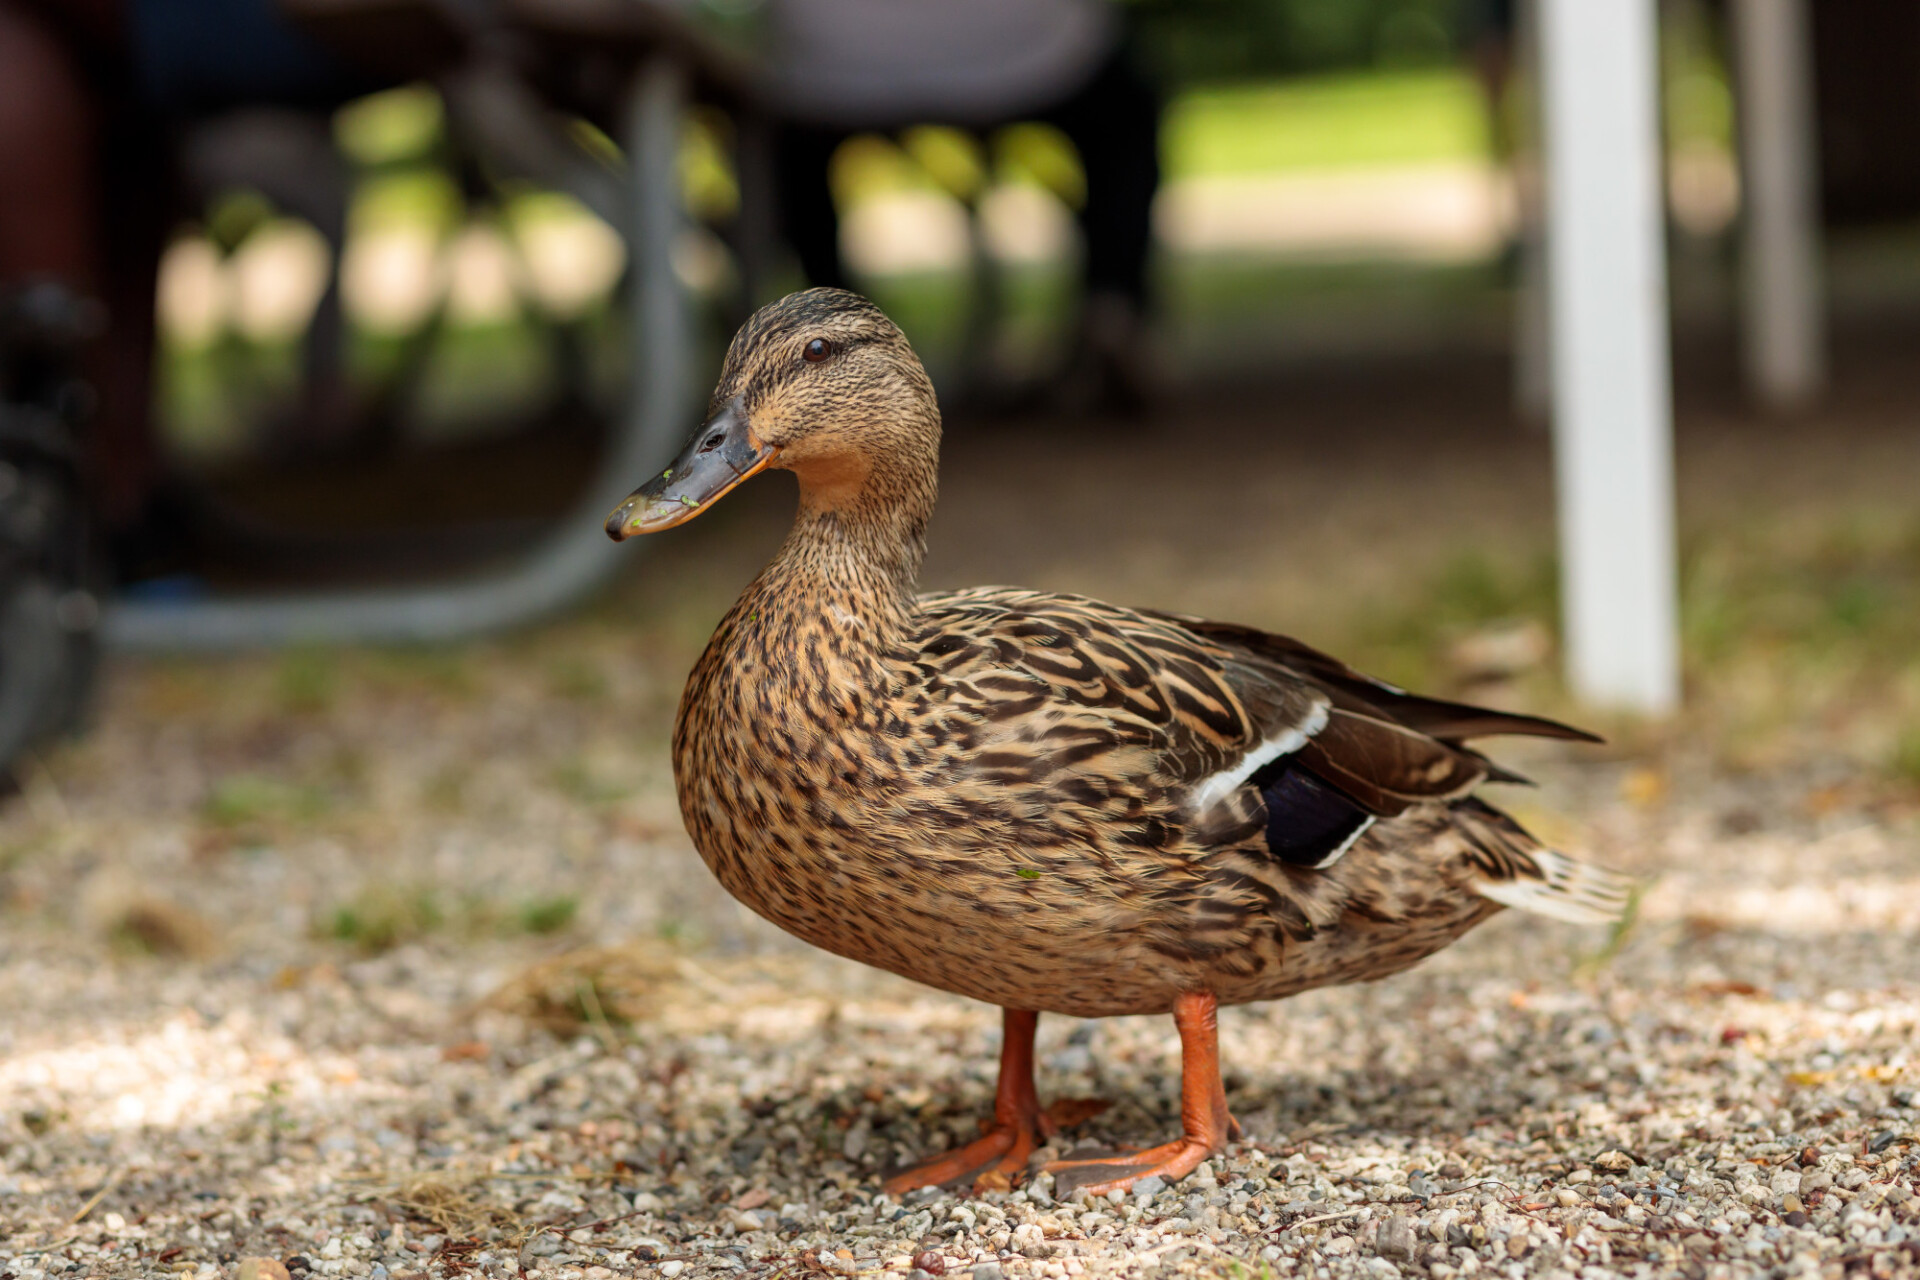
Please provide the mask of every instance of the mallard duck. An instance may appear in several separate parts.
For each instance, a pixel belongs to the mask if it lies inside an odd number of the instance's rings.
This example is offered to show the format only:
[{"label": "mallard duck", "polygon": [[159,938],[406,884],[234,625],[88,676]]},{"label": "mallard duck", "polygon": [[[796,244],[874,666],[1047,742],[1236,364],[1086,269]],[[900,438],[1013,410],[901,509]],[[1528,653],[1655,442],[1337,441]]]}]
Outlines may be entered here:
[{"label": "mallard duck", "polygon": [[1062,1115],[1040,1106],[1031,1072],[1037,1015],[1172,1014],[1183,1049],[1181,1137],[1148,1150],[1053,1162],[1057,1190],[1123,1188],[1151,1174],[1172,1182],[1224,1147],[1234,1130],[1217,1055],[1216,1008],[1391,975],[1440,949],[1505,906],[1584,923],[1617,917],[1627,882],[1544,847],[1473,792],[1482,782],[1518,780],[1463,743],[1493,733],[1595,741],[1562,723],[1414,696],[1294,640],[1247,627],[1059,594],[995,587],[916,595],[924,531],[935,501],[941,421],[932,384],[901,331],[874,305],[852,292],[814,288],[763,307],[733,339],[706,421],[674,463],[617,507],[606,527],[615,540],[685,524],[760,470],[786,468],[799,479],[798,516],[783,545],[720,623],[686,683],[671,743],[679,804],[695,848],[731,894],[788,932],[828,951],[1003,1008],[1004,1032],[994,1117],[979,1140],[892,1176],[888,1191],[962,1182],[1004,1187],[1021,1176]]}]

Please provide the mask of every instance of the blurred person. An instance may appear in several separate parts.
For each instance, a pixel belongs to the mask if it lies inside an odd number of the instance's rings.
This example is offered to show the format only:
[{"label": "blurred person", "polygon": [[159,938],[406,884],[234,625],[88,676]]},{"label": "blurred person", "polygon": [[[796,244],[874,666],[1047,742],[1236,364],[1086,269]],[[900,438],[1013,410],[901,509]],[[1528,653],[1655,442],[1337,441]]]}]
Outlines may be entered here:
[{"label": "blurred person", "polygon": [[965,4],[894,0],[774,0],[768,13],[771,99],[784,121],[774,163],[785,232],[811,285],[849,288],[827,168],[836,149],[856,132],[935,123],[979,131],[1026,119],[1059,128],[1077,149],[1087,187],[1078,216],[1085,244],[1083,303],[1069,381],[1093,382],[1092,396],[1112,407],[1137,407],[1146,394],[1145,326],[1150,310],[1148,273],[1152,204],[1159,182],[1160,94],[1132,63],[1121,8],[1104,0],[972,0]]}]

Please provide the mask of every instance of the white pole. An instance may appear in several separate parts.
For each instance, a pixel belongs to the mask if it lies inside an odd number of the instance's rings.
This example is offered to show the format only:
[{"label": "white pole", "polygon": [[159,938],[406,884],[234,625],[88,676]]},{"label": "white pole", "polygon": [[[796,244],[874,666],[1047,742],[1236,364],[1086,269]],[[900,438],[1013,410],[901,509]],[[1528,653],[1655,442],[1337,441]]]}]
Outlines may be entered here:
[{"label": "white pole", "polygon": [[1656,715],[1676,707],[1679,693],[1668,339],[1657,105],[1655,0],[1541,0],[1542,98],[1546,140],[1549,270],[1554,427],[1564,616],[1570,683],[1578,696],[1595,703]]},{"label": "white pole", "polygon": [[1743,297],[1743,354],[1748,384],[1763,405],[1782,412],[1804,406],[1820,392],[1825,373],[1810,45],[1804,0],[1736,0],[1731,11],[1741,137],[1744,220],[1742,251]]}]

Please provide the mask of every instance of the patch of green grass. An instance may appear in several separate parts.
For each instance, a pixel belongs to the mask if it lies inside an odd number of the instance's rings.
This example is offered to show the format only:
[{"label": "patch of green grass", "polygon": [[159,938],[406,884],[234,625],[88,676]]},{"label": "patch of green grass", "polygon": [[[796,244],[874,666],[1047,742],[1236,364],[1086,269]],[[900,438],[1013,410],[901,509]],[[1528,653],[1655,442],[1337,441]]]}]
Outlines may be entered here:
[{"label": "patch of green grass", "polygon": [[1898,780],[1920,786],[1920,726],[1910,726],[1899,734],[1889,755],[1888,772]]},{"label": "patch of green grass", "polygon": [[683,946],[694,949],[703,936],[701,931],[690,922],[678,917],[664,917],[656,923],[654,931],[656,937],[662,942],[672,946]]},{"label": "patch of green grass", "polygon": [[561,932],[572,924],[577,915],[579,903],[577,897],[570,895],[558,895],[530,899],[518,905],[515,911],[515,919],[521,931],[536,935],[548,935]]},{"label": "patch of green grass", "polygon": [[1920,518],[1909,513],[1863,512],[1833,526],[1728,530],[1693,540],[1683,558],[1682,613],[1684,648],[1690,665],[1704,680],[1733,665],[1760,661],[1826,682],[1861,688],[1892,685],[1914,659],[1920,628]]},{"label": "patch of green grass", "polygon": [[540,895],[507,902],[477,893],[451,897],[432,885],[372,883],[324,914],[316,930],[321,936],[349,945],[366,954],[376,954],[436,935],[453,935],[469,939],[486,937],[549,936],[567,931],[578,917],[579,898],[571,894]]},{"label": "patch of green grass", "polygon": [[263,1090],[250,1096],[260,1103],[259,1117],[263,1128],[272,1134],[288,1134],[298,1129],[298,1123],[287,1104],[290,1091],[283,1081],[274,1080],[268,1082]]},{"label": "patch of green grass", "polygon": [[436,771],[424,781],[421,796],[430,809],[440,813],[447,814],[460,812],[465,802],[466,786],[473,772],[464,762],[455,762]]},{"label": "patch of green grass", "polygon": [[1555,563],[1551,556],[1536,554],[1524,559],[1498,556],[1482,548],[1462,550],[1447,560],[1414,591],[1395,593],[1392,604],[1363,611],[1356,622],[1351,651],[1355,666],[1410,689],[1435,689],[1444,682],[1441,660],[1446,644],[1467,632],[1507,620],[1533,620],[1553,630],[1557,625],[1557,591]]},{"label": "patch of green grass", "polygon": [[1236,1259],[1227,1259],[1214,1264],[1210,1270],[1204,1270],[1199,1274],[1219,1277],[1223,1280],[1276,1280],[1278,1274],[1268,1262],[1263,1259],[1244,1261]]},{"label": "patch of green grass", "polygon": [[1488,156],[1490,144],[1487,110],[1472,76],[1464,67],[1352,73],[1188,90],[1170,103],[1161,132],[1163,164],[1169,179],[1466,160]]},{"label": "patch of green grass", "polygon": [[[1717,526],[1688,536],[1682,556],[1680,615],[1687,691],[1682,729],[1740,767],[1761,767],[1814,749],[1837,752],[1870,773],[1904,784],[1920,783],[1920,548],[1920,515],[1904,510],[1854,510],[1841,519]],[[1410,688],[1447,695],[1452,641],[1504,620],[1525,620],[1558,631],[1557,563],[1544,548],[1520,553],[1465,549],[1410,584],[1359,606],[1324,642],[1363,670]],[[1543,712],[1591,722],[1592,714],[1563,707],[1556,663],[1528,677],[1516,701]]]},{"label": "patch of green grass", "polygon": [[339,688],[339,665],[333,651],[314,648],[297,648],[282,655],[275,673],[275,691],[277,700],[284,711],[294,714],[311,714],[327,711],[333,704]]},{"label": "patch of green grass", "polygon": [[483,684],[476,676],[469,653],[463,649],[442,647],[390,649],[370,654],[364,668],[369,681],[382,688],[397,692],[425,689],[451,700],[463,700],[480,692]]},{"label": "patch of green grass", "polygon": [[545,666],[546,687],[554,696],[581,702],[597,701],[607,696],[610,686],[605,670],[594,660],[579,654],[563,654],[554,656]]},{"label": "patch of green grass", "polygon": [[214,784],[202,805],[202,817],[217,826],[234,828],[266,822],[304,822],[323,816],[332,806],[332,797],[324,787],[291,783],[261,775],[241,773],[227,776]]},{"label": "patch of green grass", "polygon": [[572,800],[585,805],[596,807],[614,804],[632,795],[632,787],[625,783],[605,778],[589,767],[585,761],[576,759],[562,763],[552,770],[550,777],[555,788]]},{"label": "patch of green grass", "polygon": [[428,887],[373,885],[362,889],[353,899],[334,908],[326,918],[321,930],[324,936],[346,943],[367,954],[375,954],[435,933],[448,921],[437,894]]}]

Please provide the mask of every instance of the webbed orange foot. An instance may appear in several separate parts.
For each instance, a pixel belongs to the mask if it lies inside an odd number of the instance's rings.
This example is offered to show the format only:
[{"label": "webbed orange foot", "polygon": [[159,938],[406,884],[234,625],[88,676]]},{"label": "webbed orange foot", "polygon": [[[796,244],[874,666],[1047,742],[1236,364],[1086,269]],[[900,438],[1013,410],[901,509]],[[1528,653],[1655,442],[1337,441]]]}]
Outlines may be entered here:
[{"label": "webbed orange foot", "polygon": [[1140,1179],[1156,1175],[1169,1183],[1182,1178],[1219,1149],[1200,1141],[1184,1137],[1161,1146],[1135,1152],[1049,1162],[1042,1171],[1054,1173],[1053,1196],[1063,1199],[1082,1189],[1094,1195],[1102,1195],[1115,1189],[1126,1190]]},{"label": "webbed orange foot", "polygon": [[1230,1137],[1239,1137],[1240,1127],[1227,1110],[1219,1068],[1217,1040],[1217,1001],[1210,992],[1182,994],[1172,1011],[1182,1040],[1182,1137],[1171,1143],[1141,1151],[1086,1151],[1046,1164],[1045,1171],[1055,1174],[1054,1195],[1063,1198],[1083,1189],[1095,1195],[1125,1189],[1152,1175],[1171,1183],[1183,1177],[1209,1157],[1224,1150]]},{"label": "webbed orange foot", "polygon": [[1030,1125],[1002,1126],[996,1123],[979,1139],[927,1161],[895,1173],[882,1184],[887,1193],[895,1196],[925,1187],[967,1184],[978,1190],[1010,1189],[1026,1170],[1038,1142],[1038,1135]]},{"label": "webbed orange foot", "polygon": [[[970,1182],[974,1190],[1006,1190],[1023,1177],[1035,1149],[1053,1133],[1057,1123],[1071,1124],[1085,1118],[1084,1103],[1079,1114],[1057,1121],[1053,1109],[1042,1112],[1033,1083],[1033,1048],[1038,1019],[1037,1012],[1003,1009],[1003,1039],[993,1121],[982,1126],[982,1137],[943,1155],[891,1174],[882,1185],[887,1193],[895,1195],[922,1188]],[[1058,1104],[1071,1112],[1076,1103]]]},{"label": "webbed orange foot", "polygon": [[[883,1184],[884,1191],[895,1196],[924,1187],[969,1184],[976,1190],[1009,1190],[1021,1180],[1036,1149],[1049,1137],[1106,1110],[1112,1103],[1104,1099],[1059,1099],[1041,1112],[1036,1105],[1029,1111],[1022,1106],[1016,1086],[1012,1123],[1000,1117],[983,1125],[983,1137],[949,1152],[893,1173]],[[1016,1051],[1014,1067],[1017,1075],[1019,1064]]]}]

